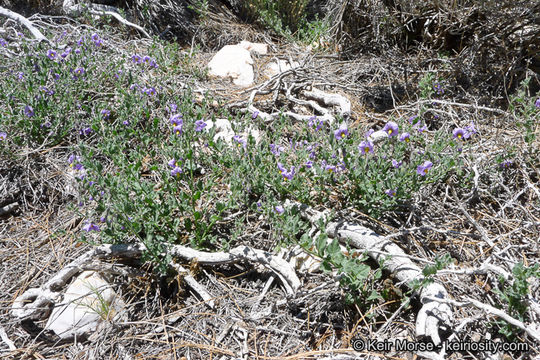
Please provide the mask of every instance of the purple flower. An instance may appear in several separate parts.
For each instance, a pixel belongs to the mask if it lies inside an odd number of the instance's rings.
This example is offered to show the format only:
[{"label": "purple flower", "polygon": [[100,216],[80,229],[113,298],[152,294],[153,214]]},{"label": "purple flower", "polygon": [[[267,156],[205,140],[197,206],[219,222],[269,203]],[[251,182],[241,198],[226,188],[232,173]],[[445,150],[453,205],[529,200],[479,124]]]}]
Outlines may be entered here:
[{"label": "purple flower", "polygon": [[368,138],[376,131],[372,128],[371,128],[366,132],[365,137]]},{"label": "purple flower", "polygon": [[432,168],[433,164],[431,161],[425,161],[425,162],[417,167],[417,174],[422,175],[420,176],[425,176],[430,169]]},{"label": "purple flower", "polygon": [[276,207],[275,205],[275,209],[276,213],[280,215],[284,213],[284,209],[281,205],[277,205]]},{"label": "purple flower", "polygon": [[33,117],[35,115],[34,110],[31,105],[26,105],[25,108],[24,112],[27,117]]},{"label": "purple flower", "polygon": [[63,58],[66,58],[72,50],[71,46],[70,48],[69,46],[68,49],[67,47],[61,55],[59,55]]},{"label": "purple flower", "polygon": [[398,126],[395,122],[391,121],[387,122],[389,123],[386,123],[382,130],[387,133],[389,137],[397,136],[398,134]]},{"label": "purple flower", "polygon": [[453,137],[454,139],[458,139],[460,140],[464,138],[466,133],[465,129],[461,128],[457,128],[453,130]]},{"label": "purple flower", "polygon": [[324,170],[330,173],[332,173],[336,171],[336,167],[332,165],[325,165],[324,168]]},{"label": "purple flower", "polygon": [[49,49],[47,52],[47,56],[50,60],[54,60],[56,58],[57,52],[55,50]]},{"label": "purple flower", "polygon": [[52,125],[50,121],[47,121],[45,122],[39,126],[42,128],[50,128]]},{"label": "purple flower", "polygon": [[183,125],[181,122],[181,124],[174,126],[173,131],[177,136],[180,136],[182,134],[183,130],[182,127],[183,129]]},{"label": "purple flower", "polygon": [[175,158],[173,158],[167,162],[167,166],[168,165],[173,168],[175,168],[177,166],[177,162],[176,162]]},{"label": "purple flower", "polygon": [[122,125],[129,126],[130,124],[128,120],[124,120],[122,123],[124,124]]},{"label": "purple flower", "polygon": [[240,137],[239,135],[235,135],[234,137],[233,135],[233,141],[234,139],[237,143],[238,148],[239,147],[243,147],[245,149],[247,144],[245,140]]},{"label": "purple flower", "polygon": [[418,127],[418,132],[422,133],[427,130],[427,126],[425,125],[423,126],[419,128]]},{"label": "purple flower", "polygon": [[150,67],[153,68],[157,68],[160,66],[153,60],[151,60],[149,64]]},{"label": "purple flower", "polygon": [[7,133],[2,131],[0,133],[0,141],[4,141],[7,137]]},{"label": "purple flower", "polygon": [[177,110],[177,105],[175,103],[171,103],[169,106],[169,112],[171,113],[175,113]]},{"label": "purple flower", "polygon": [[472,135],[477,133],[477,131],[475,127],[475,125],[473,121],[471,121],[471,123],[467,126],[465,128],[465,133],[464,138],[467,139],[472,136]]},{"label": "purple flower", "polygon": [[396,190],[394,189],[389,189],[384,192],[390,197],[394,197],[396,194]]},{"label": "purple flower", "polygon": [[416,125],[418,121],[418,119],[417,121],[418,115],[414,115],[410,117],[409,116],[408,122],[412,125]]},{"label": "purple flower", "polygon": [[170,171],[171,176],[175,177],[179,177],[182,172],[182,169],[179,167],[174,167],[171,171],[171,173]]},{"label": "purple flower", "polygon": [[510,167],[513,163],[513,161],[509,159],[508,159],[506,160],[505,160],[499,164],[501,168],[506,168]]},{"label": "purple flower", "polygon": [[146,55],[142,58],[142,62],[147,63],[148,63],[152,60],[150,56]]},{"label": "purple flower", "polygon": [[538,98],[535,103],[535,107],[539,109],[540,109],[540,98]]},{"label": "purple flower", "polygon": [[132,62],[137,64],[141,63],[141,56],[138,54],[133,54],[131,58]]},{"label": "purple flower", "polygon": [[80,161],[81,160],[80,157],[72,154],[73,155],[70,155],[68,159],[68,164],[69,162],[70,167],[75,167]]},{"label": "purple flower", "polygon": [[202,131],[207,125],[207,123],[202,120],[197,120],[195,123],[195,131],[198,132]]},{"label": "purple flower", "polygon": [[85,232],[95,231],[99,232],[100,230],[99,226],[91,222],[87,222],[87,223],[84,227],[83,225],[83,230],[87,231]]},{"label": "purple flower", "polygon": [[349,135],[348,129],[346,124],[342,124],[338,129],[334,131],[334,135],[335,139],[340,140],[344,138]]},{"label": "purple flower", "polygon": [[259,113],[259,111],[255,111],[254,113],[253,111],[252,118],[252,119],[256,119],[258,117]]},{"label": "purple flower", "polygon": [[23,72],[19,72],[18,71],[17,76],[19,80],[19,81],[23,81],[24,77],[24,73]]},{"label": "purple flower", "polygon": [[143,90],[147,95],[152,96],[156,94],[156,89],[153,87],[148,87],[150,88],[146,88]]},{"label": "purple flower", "polygon": [[101,216],[100,218],[100,222],[105,223],[107,221],[106,216]]},{"label": "purple flower", "polygon": [[85,74],[85,69],[81,67],[78,68],[74,70],[74,74],[75,78],[79,78],[77,77],[81,76]]},{"label": "purple flower", "polygon": [[275,156],[279,156],[282,151],[284,151],[284,148],[281,146],[276,145],[274,144],[270,144],[270,150]]},{"label": "purple flower", "polygon": [[108,120],[110,116],[110,110],[104,109],[100,111],[102,112],[101,113],[104,120]]},{"label": "purple flower", "polygon": [[312,117],[308,119],[308,125],[310,128],[315,127],[315,131],[317,131],[317,132],[322,129],[323,121],[322,120],[318,120],[316,116],[312,116]]},{"label": "purple flower", "polygon": [[177,114],[172,116],[171,116],[170,120],[169,120],[171,124],[176,125],[174,126],[182,125],[183,123],[183,119],[181,114]]},{"label": "purple flower", "polygon": [[374,146],[372,142],[368,140],[369,141],[363,141],[359,144],[358,148],[361,153],[365,154],[369,153],[373,153],[373,150]]},{"label": "purple flower", "polygon": [[90,37],[92,41],[96,42],[97,41],[99,40],[99,35],[97,33],[93,33]]},{"label": "purple flower", "polygon": [[282,164],[278,162],[277,164],[279,172],[283,176],[283,180],[292,180],[292,179],[294,176],[295,171],[295,167],[293,166],[292,166],[290,171],[287,170]]},{"label": "purple flower", "polygon": [[400,134],[399,141],[402,142],[409,142],[410,140],[410,134],[407,132]]},{"label": "purple flower", "polygon": [[93,132],[93,129],[91,127],[87,127],[80,130],[79,134],[82,135],[87,136]]},{"label": "purple flower", "polygon": [[304,164],[306,167],[307,168],[312,168],[313,164],[314,163],[310,160],[308,161]]},{"label": "purple flower", "polygon": [[398,161],[400,162],[396,161],[398,160],[392,159],[392,166],[397,169],[402,165],[403,161]]},{"label": "purple flower", "polygon": [[4,38],[0,38],[0,46],[5,47],[6,47],[8,43],[7,42]]}]

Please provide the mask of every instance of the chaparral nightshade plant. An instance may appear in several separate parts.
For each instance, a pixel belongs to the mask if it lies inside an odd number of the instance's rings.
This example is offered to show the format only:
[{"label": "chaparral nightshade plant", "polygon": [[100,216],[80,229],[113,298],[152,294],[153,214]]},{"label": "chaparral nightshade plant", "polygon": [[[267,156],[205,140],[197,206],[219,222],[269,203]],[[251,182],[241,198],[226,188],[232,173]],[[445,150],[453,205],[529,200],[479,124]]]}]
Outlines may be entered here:
[{"label": "chaparral nightshade plant", "polygon": [[431,161],[425,161],[425,162],[417,167],[417,174],[422,175],[420,176],[425,176],[430,169],[432,168],[433,164]]},{"label": "chaparral nightshade plant", "polygon": [[382,130],[387,133],[389,137],[397,136],[398,134],[398,124],[392,121],[388,121],[390,122],[386,123]]},{"label": "chaparral nightshade plant", "polygon": [[340,140],[344,138],[349,135],[348,129],[346,124],[342,124],[338,129],[334,131],[334,137],[338,140]]}]

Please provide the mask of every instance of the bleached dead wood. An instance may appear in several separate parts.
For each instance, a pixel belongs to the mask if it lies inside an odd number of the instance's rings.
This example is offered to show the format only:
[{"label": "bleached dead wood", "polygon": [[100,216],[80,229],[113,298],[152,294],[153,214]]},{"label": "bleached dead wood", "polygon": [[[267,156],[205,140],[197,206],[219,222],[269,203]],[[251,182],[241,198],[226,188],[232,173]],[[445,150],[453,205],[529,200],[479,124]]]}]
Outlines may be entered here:
[{"label": "bleached dead wood", "polygon": [[[91,262],[98,259],[122,258],[135,259],[140,257],[146,248],[142,243],[134,244],[102,245],[88,251],[66,266],[39,288],[30,288],[14,300],[12,307],[12,314],[20,320],[27,319],[38,320],[47,316],[51,306],[57,302],[61,295],[61,291],[71,278],[83,270]],[[293,296],[300,286],[300,282],[292,266],[283,259],[264,251],[244,246],[240,246],[233,249],[228,253],[222,252],[211,253],[196,250],[180,245],[170,246],[167,250],[172,256],[209,265],[222,264],[243,261],[247,261],[262,265],[268,268],[276,274],[282,282],[288,295]],[[186,283],[194,290],[211,306],[213,305],[212,298],[200,284],[193,280],[187,279]],[[171,262],[170,266],[184,273],[188,271]]]},{"label": "bleached dead wood", "polygon": [[144,29],[144,28],[125,19],[119,14],[119,10],[112,6],[91,3],[85,4],[75,4],[73,0],[64,0],[63,5],[63,9],[65,13],[71,16],[77,16],[83,13],[87,13],[98,16],[104,16],[106,15],[114,17],[117,21],[127,26],[134,28],[140,32],[148,38],[152,38]]},{"label": "bleached dead wood", "polygon": [[14,20],[19,23],[26,27],[31,33],[38,41],[44,41],[50,44],[50,42],[32,23],[32,22],[23,16],[6,8],[0,7],[0,15],[7,17]]},{"label": "bleached dead wood", "polygon": [[[326,234],[331,238],[337,238],[340,242],[364,251],[372,258],[383,265],[388,270],[401,282],[408,285],[413,280],[423,280],[422,270],[410,260],[399,246],[387,239],[362,226],[348,223],[344,221],[333,221],[326,224]],[[448,294],[444,286],[435,282],[424,286],[419,294],[420,301],[423,305],[417,315],[416,328],[416,336],[429,336],[436,345],[442,343],[439,334],[439,329],[449,330],[454,316],[451,307],[447,304],[433,301],[432,298],[447,299]],[[320,219],[327,216],[323,213],[319,212],[304,205],[288,202],[288,206],[298,206],[301,214],[313,224],[317,224]],[[388,253],[390,257],[381,253]]]},{"label": "bleached dead wood", "polygon": [[461,302],[450,299],[445,298],[433,297],[429,296],[428,300],[458,307],[463,307],[471,305],[487,313],[498,317],[502,319],[510,324],[519,328],[526,332],[530,336],[538,342],[540,343],[540,332],[535,328],[531,326],[527,326],[519,320],[514,318],[507,314],[502,310],[496,308],[492,306],[470,298],[466,298],[465,301]]}]

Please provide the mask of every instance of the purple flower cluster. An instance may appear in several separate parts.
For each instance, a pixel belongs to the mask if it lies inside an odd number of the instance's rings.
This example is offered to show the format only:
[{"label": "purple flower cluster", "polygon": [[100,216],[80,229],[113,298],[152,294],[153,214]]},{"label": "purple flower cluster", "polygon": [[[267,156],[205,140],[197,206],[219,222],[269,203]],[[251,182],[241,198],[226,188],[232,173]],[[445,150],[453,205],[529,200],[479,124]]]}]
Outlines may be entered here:
[{"label": "purple flower cluster", "polygon": [[105,120],[109,120],[110,116],[110,110],[106,109],[102,109],[104,110],[101,110],[101,114],[103,119]]},{"label": "purple flower cluster", "polygon": [[464,128],[455,128],[453,131],[453,138],[456,139],[460,140],[465,139],[469,139],[472,135],[477,133],[474,122],[471,122],[470,125],[469,125]]},{"label": "purple flower cluster", "polygon": [[440,82],[434,82],[433,87],[433,89],[437,95],[441,95],[444,94],[444,89],[441,84]]},{"label": "purple flower cluster", "polygon": [[197,132],[201,132],[207,125],[207,123],[203,120],[199,120],[195,121],[195,131]]},{"label": "purple flower cluster", "polygon": [[500,166],[500,167],[504,168],[508,168],[512,166],[513,162],[512,160],[508,159],[503,161],[499,164]]},{"label": "purple flower cluster", "polygon": [[284,181],[288,180],[292,180],[293,176],[294,177],[295,172],[295,168],[293,165],[290,170],[290,171],[285,168],[280,162],[277,163],[278,169],[279,171],[282,176]]},{"label": "purple flower cluster", "polygon": [[84,168],[82,164],[79,162],[81,161],[80,157],[72,154],[73,155],[70,155],[68,159],[68,163],[70,167],[76,170],[84,170]]},{"label": "purple flower cluster", "polygon": [[182,172],[182,170],[180,166],[178,161],[174,158],[173,158],[168,162],[168,166],[172,168],[171,173],[170,171],[171,176],[175,177],[179,177]]},{"label": "purple flower cluster", "polygon": [[183,131],[183,118],[181,114],[176,114],[172,116],[171,116],[169,120],[172,125],[174,125],[173,130],[174,133],[178,136],[182,135]]},{"label": "purple flower cluster", "polygon": [[102,45],[103,43],[102,39],[101,39],[97,33],[93,33],[91,36],[91,40],[95,43],[93,44],[98,47]]},{"label": "purple flower cluster", "polygon": [[324,123],[323,120],[319,120],[316,116],[313,116],[308,119],[308,127],[312,128],[315,127],[315,131],[317,131],[321,130]]},{"label": "purple flower cluster", "polygon": [[82,229],[87,232],[94,231],[95,231],[99,232],[100,230],[99,226],[95,224],[94,223],[89,221],[86,224]]},{"label": "purple flower cluster", "polygon": [[150,57],[151,56],[146,55],[141,57],[141,55],[137,54],[133,54],[131,58],[132,62],[135,64],[146,64],[150,66],[151,68],[155,68],[159,67],[155,60]]},{"label": "purple flower cluster", "polygon": [[270,150],[273,155],[278,156],[279,156],[282,151],[284,151],[284,148],[281,146],[273,144],[270,144]]}]

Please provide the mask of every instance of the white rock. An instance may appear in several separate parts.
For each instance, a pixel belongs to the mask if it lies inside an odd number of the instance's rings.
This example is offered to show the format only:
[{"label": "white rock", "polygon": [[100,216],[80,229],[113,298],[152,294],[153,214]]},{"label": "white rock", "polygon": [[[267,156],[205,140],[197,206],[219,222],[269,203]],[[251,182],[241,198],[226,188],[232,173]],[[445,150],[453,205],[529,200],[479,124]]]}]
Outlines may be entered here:
[{"label": "white rock", "polygon": [[297,62],[293,61],[292,63],[287,60],[279,59],[275,62],[272,62],[268,64],[265,71],[265,75],[269,77],[271,77],[288,70],[299,67],[301,65]]},{"label": "white rock", "polygon": [[250,52],[240,45],[226,45],[217,53],[216,53],[208,65],[210,75],[220,77],[231,78],[234,84],[245,87],[252,85],[254,80],[254,74],[252,65],[253,61],[251,57]]},{"label": "white rock", "polygon": [[206,131],[210,131],[214,126],[216,128],[216,132],[213,139],[216,143],[220,139],[221,139],[231,146],[234,135],[238,135],[247,141],[247,138],[250,134],[254,139],[257,144],[260,140],[260,131],[255,128],[249,127],[244,132],[237,134],[233,131],[231,122],[226,119],[216,119],[215,122],[211,120],[206,121],[207,125],[205,128]]},{"label": "white rock", "polygon": [[76,336],[87,336],[106,325],[111,321],[119,318],[119,314],[125,305],[121,298],[115,293],[110,284],[97,273],[93,271],[83,271],[67,289],[63,297],[62,305],[55,308],[49,318],[45,328],[53,331],[60,337],[64,339]]},{"label": "white rock", "polygon": [[268,45],[263,43],[254,43],[247,41],[243,40],[245,41],[241,41],[238,45],[242,46],[242,47],[251,52],[253,52],[257,53],[261,55],[266,55],[268,52]]},{"label": "white rock", "polygon": [[387,132],[381,130],[373,132],[369,137],[368,140],[372,141],[375,144],[380,142],[388,138],[389,137]]}]

